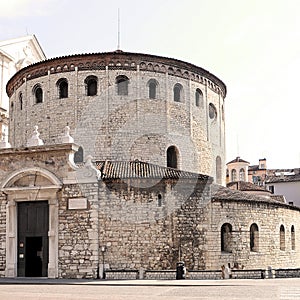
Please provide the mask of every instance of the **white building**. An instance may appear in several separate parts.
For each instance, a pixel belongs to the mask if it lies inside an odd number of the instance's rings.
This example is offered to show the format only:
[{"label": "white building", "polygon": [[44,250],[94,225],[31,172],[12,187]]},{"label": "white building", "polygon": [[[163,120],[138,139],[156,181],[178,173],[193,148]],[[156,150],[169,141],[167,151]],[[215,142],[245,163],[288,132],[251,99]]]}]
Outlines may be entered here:
[{"label": "white building", "polygon": [[292,170],[277,170],[277,172],[274,172],[272,176],[269,175],[265,183],[267,189],[271,191],[273,194],[282,195],[285,197],[287,203],[295,205],[300,207],[300,176],[299,169],[294,169]]},{"label": "white building", "polygon": [[27,36],[3,41],[0,41],[0,86],[1,84],[0,93],[0,122],[1,136],[8,136],[8,121],[9,103],[9,99],[6,92],[6,85],[9,79],[18,71],[22,68],[32,64],[46,59],[46,57],[38,41],[34,35]]}]

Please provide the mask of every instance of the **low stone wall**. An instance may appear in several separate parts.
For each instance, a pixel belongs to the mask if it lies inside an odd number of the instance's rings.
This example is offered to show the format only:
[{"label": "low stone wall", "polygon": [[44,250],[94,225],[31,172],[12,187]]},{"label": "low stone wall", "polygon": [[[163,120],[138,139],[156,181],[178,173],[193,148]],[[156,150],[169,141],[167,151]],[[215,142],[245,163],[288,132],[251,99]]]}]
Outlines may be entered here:
[{"label": "low stone wall", "polygon": [[144,279],[149,280],[171,280],[176,279],[176,270],[146,270],[144,274]]},{"label": "low stone wall", "polygon": [[232,279],[262,279],[266,278],[266,270],[262,269],[253,269],[251,270],[232,270]]},{"label": "low stone wall", "polygon": [[139,271],[137,270],[106,270],[105,273],[106,277],[104,278],[108,279],[123,280],[132,280],[139,279]]},{"label": "low stone wall", "polygon": [[222,275],[221,270],[204,270],[202,271],[188,271],[187,274],[187,279],[202,280],[211,280],[222,279]]},{"label": "low stone wall", "polygon": [[[106,270],[106,279],[113,280],[134,280],[138,279],[153,280],[176,280],[176,270],[146,270],[141,273],[137,270]],[[278,269],[274,270],[262,269],[238,270],[232,270],[232,279],[255,279],[278,278],[295,278],[300,277],[300,268],[296,269]],[[187,271],[186,279],[195,280],[222,280],[222,275],[221,270],[198,270],[196,271]]]},{"label": "low stone wall", "polygon": [[[202,271],[189,271],[187,274],[187,279],[202,280],[215,280],[222,279],[222,274],[221,270],[204,270]],[[261,279],[265,278],[265,273],[266,271],[262,269],[254,269],[250,270],[232,270],[232,279]]]},{"label": "low stone wall", "polygon": [[275,278],[293,278],[300,277],[300,268],[296,269],[276,269],[275,272]]}]

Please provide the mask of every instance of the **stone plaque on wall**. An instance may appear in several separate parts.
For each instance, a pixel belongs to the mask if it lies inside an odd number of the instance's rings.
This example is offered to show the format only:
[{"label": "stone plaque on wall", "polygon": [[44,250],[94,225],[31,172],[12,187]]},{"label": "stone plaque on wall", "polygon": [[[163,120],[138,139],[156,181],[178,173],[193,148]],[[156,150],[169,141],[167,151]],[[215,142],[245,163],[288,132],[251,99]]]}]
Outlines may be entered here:
[{"label": "stone plaque on wall", "polygon": [[83,209],[87,209],[88,204],[87,206],[88,201],[87,203],[87,198],[69,198],[68,201],[68,209],[70,210]]}]

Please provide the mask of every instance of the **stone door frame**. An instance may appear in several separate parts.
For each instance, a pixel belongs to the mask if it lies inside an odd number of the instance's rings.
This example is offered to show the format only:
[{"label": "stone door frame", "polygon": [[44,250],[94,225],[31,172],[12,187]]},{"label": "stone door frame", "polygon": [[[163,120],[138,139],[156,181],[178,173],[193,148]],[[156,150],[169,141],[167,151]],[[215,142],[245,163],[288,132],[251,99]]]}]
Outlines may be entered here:
[{"label": "stone door frame", "polygon": [[[5,277],[17,277],[17,232],[18,228],[17,219],[17,203],[27,201],[48,201],[49,207],[49,232],[48,230],[49,245],[48,278],[58,278],[58,197],[57,193],[61,189],[62,185],[61,181],[52,173],[48,170],[37,167],[32,168],[25,168],[12,173],[1,183],[1,191],[7,195],[6,218],[6,264]],[[13,183],[22,177],[29,174],[37,174],[44,177],[53,184],[45,186],[31,186],[23,187],[13,186]]]}]

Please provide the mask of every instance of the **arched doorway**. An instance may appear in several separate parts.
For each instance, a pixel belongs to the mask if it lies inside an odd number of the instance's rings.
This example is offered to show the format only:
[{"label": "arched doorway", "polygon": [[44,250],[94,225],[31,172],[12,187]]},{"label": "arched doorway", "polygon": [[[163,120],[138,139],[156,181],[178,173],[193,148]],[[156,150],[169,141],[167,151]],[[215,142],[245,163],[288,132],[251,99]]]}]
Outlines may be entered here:
[{"label": "arched doorway", "polygon": [[169,146],[167,150],[167,167],[174,168],[178,168],[178,151],[176,147],[174,146]]},{"label": "arched doorway", "polygon": [[[60,189],[62,185],[59,179],[52,173],[45,169],[37,167],[25,168],[11,173],[1,184],[1,190],[7,195],[6,240],[6,264],[5,277],[15,277],[19,276],[24,277],[41,277],[58,278],[58,260],[57,256],[58,242],[58,202],[57,193]],[[34,269],[31,264],[35,265]]]}]

